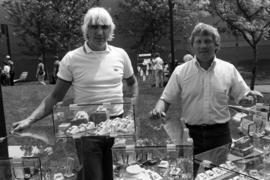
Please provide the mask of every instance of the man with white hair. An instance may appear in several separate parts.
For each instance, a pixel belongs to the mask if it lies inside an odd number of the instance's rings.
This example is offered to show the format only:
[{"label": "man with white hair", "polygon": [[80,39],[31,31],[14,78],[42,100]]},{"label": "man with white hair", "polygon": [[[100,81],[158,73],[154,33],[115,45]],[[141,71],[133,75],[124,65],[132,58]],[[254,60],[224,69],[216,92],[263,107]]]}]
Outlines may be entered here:
[{"label": "man with white hair", "polygon": [[[58,76],[55,87],[51,94],[44,99],[39,106],[30,116],[23,120],[13,124],[14,131],[18,131],[26,128],[35,122],[50,114],[54,105],[63,99],[69,88],[73,85],[74,95],[74,103],[81,104],[96,104],[111,103],[113,107],[109,109],[110,118],[122,117],[124,112],[123,105],[118,103],[123,101],[123,85],[122,80],[125,80],[131,95],[133,104],[136,104],[136,99],[138,95],[138,87],[136,78],[131,64],[131,60],[125,50],[108,44],[108,41],[112,40],[114,35],[115,25],[110,14],[103,8],[99,7],[95,7],[89,9],[84,17],[84,22],[81,28],[85,40],[84,44],[80,47],[67,53],[60,62],[59,70],[56,76]],[[113,180],[112,165],[112,155],[111,148],[115,140],[106,136],[95,136],[93,137],[82,137],[81,142],[83,147],[78,144],[78,153],[83,152],[83,159],[81,159],[83,165],[84,179],[91,180]]]}]

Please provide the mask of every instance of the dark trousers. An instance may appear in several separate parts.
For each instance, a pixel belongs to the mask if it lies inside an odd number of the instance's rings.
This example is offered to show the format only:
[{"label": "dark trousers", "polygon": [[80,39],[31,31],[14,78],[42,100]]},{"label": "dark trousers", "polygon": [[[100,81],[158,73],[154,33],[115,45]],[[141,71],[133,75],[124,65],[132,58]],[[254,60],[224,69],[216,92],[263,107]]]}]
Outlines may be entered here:
[{"label": "dark trousers", "polygon": [[224,123],[224,124],[204,125],[190,125],[186,124],[186,126],[189,130],[190,135],[193,140],[194,144],[194,155],[198,154],[203,152],[217,147],[226,144],[231,143],[231,135],[229,125],[229,123]]},{"label": "dark trousers", "polygon": [[[232,142],[230,130],[229,123],[224,123],[224,124],[204,125],[190,125],[186,124],[186,126],[189,130],[189,133],[194,143],[194,155],[199,154],[208,150],[214,149],[215,148]],[[194,168],[193,173],[194,171],[194,177],[196,176],[199,166],[199,164],[194,163]]]},{"label": "dark trousers", "polygon": [[82,138],[76,140],[76,146],[78,153],[80,161],[83,167],[82,168],[78,175],[78,180],[113,180],[112,153],[111,146],[112,148],[115,139],[107,136],[90,136],[88,137],[80,137]]}]

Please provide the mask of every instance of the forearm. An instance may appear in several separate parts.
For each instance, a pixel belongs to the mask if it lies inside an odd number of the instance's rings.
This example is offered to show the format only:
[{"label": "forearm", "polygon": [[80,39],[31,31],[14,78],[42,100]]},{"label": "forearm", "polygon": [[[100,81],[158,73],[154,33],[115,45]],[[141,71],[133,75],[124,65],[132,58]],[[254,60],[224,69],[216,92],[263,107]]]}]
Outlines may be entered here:
[{"label": "forearm", "polygon": [[131,103],[136,106],[137,104],[139,91],[138,86],[137,80],[135,78],[135,82],[130,86],[131,98]]},{"label": "forearm", "polygon": [[170,106],[170,104],[164,100],[163,99],[159,99],[155,107],[155,109],[159,111],[160,112],[165,112],[165,114],[168,110]]},{"label": "forearm", "polygon": [[132,111],[134,106],[138,105],[137,104],[138,93],[139,93],[138,85],[136,77],[133,74],[132,76],[126,79],[128,89],[126,90],[128,90],[127,94],[128,92],[130,99],[131,97],[131,102],[130,111]]},{"label": "forearm", "polygon": [[32,113],[28,118],[30,120],[31,124],[42,119],[51,113],[53,109],[53,107],[59,100],[55,98],[54,98],[50,95],[48,96],[44,99],[42,101],[40,104]]}]

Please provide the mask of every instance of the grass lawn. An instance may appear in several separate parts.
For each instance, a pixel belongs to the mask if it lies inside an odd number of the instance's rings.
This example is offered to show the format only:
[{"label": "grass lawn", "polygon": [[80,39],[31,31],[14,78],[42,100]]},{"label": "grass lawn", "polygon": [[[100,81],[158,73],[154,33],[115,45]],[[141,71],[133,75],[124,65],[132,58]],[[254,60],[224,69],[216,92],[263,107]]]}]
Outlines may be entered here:
[{"label": "grass lawn", "polygon": [[[7,131],[11,129],[12,123],[23,119],[27,117],[38,105],[41,101],[54,87],[54,85],[48,85],[44,86],[39,84],[36,82],[29,82],[25,83],[22,83],[15,86],[8,86],[2,87],[3,95],[3,99],[5,112],[5,116]],[[136,119],[140,122],[141,126],[140,137],[147,137],[151,136],[158,140],[160,138],[166,135],[164,133],[154,132],[153,129],[148,126],[149,121],[148,114],[150,110],[154,107],[156,102],[164,89],[158,88],[151,88],[152,82],[148,81],[143,82],[139,80],[140,93],[138,101],[138,106],[136,110]],[[180,109],[178,104],[173,104],[167,114],[169,120],[178,120],[181,114]],[[45,127],[49,125],[52,127],[52,117],[48,116],[47,118],[35,124],[35,126],[41,128]],[[236,124],[232,122],[232,128],[233,134],[237,135]],[[66,96],[65,100],[72,98],[72,88]],[[16,144],[12,137],[9,140],[9,144]],[[270,94],[266,94],[265,98],[270,102]],[[266,83],[262,80],[256,83]],[[48,128],[52,130],[52,128]]]}]

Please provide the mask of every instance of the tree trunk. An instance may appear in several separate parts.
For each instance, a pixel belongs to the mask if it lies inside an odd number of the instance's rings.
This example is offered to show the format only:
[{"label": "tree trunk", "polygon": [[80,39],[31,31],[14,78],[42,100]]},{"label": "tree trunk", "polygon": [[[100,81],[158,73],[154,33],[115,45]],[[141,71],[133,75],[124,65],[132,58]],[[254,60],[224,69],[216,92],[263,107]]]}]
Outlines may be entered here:
[{"label": "tree trunk", "polygon": [[255,45],[253,49],[254,61],[254,65],[252,69],[252,75],[250,85],[250,89],[253,90],[254,90],[256,76],[257,72],[256,73],[257,69],[258,60],[257,57],[257,45]]},{"label": "tree trunk", "polygon": [[175,58],[174,51],[175,53],[174,48],[174,33],[173,29],[174,31],[173,16],[173,9],[174,5],[171,0],[168,1],[169,9],[170,25],[170,43],[171,53],[170,51],[171,55],[171,59],[170,74],[172,74],[175,68]]}]

